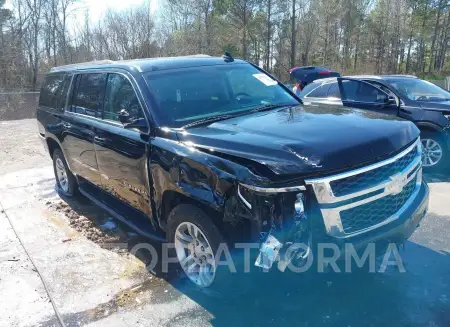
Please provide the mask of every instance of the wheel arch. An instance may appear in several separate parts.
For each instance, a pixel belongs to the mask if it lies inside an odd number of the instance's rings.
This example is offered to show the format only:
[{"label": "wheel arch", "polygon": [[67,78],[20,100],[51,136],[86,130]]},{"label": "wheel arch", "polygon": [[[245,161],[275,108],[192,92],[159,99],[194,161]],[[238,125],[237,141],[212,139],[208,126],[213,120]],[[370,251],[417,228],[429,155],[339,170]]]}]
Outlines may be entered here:
[{"label": "wheel arch", "polygon": [[199,208],[209,217],[216,227],[221,228],[223,215],[223,210],[222,212],[215,209],[199,200],[177,191],[173,190],[167,190],[163,193],[159,216],[160,218],[160,225],[164,230],[167,224],[167,220],[172,210],[179,205],[184,204],[189,204]]},{"label": "wheel arch", "polygon": [[55,150],[56,149],[60,149],[62,152],[62,148],[60,144],[54,139],[50,137],[48,137],[47,136],[46,141],[48,147],[49,153],[51,158],[53,158],[53,154]]},{"label": "wheel arch", "polygon": [[432,132],[436,132],[438,133],[442,132],[442,128],[439,126],[431,122],[427,122],[423,121],[421,122],[416,122],[416,126],[418,127],[420,131]]}]

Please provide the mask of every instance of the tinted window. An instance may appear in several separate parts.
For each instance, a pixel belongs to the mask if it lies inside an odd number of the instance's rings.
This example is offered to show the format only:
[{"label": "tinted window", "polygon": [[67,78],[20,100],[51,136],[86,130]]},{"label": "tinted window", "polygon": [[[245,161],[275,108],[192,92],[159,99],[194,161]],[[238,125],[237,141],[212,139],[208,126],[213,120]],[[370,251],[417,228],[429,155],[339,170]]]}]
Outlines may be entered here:
[{"label": "tinted window", "polygon": [[298,101],[274,80],[251,65],[245,64],[206,66],[175,70],[147,73],[148,84],[158,106],[158,111],[164,124],[173,127],[181,127],[196,121],[215,116],[227,114],[228,115],[243,114],[252,110],[269,105],[297,105]]},{"label": "tinted window", "polygon": [[41,89],[39,101],[39,106],[42,106],[56,109],[60,106],[58,102],[59,96],[62,92],[65,76],[65,74],[53,74],[46,76]]},{"label": "tinted window", "polygon": [[345,95],[345,99],[351,101],[370,102],[372,103],[377,102],[384,103],[387,99],[387,95],[379,89],[365,82],[356,81],[350,80],[343,80],[342,83],[343,91]]},{"label": "tinted window", "polygon": [[336,83],[332,83],[328,91],[328,93],[327,97],[332,98],[333,98],[341,99],[341,95],[337,81]]},{"label": "tinted window", "polygon": [[137,96],[132,85],[128,79],[121,75],[117,74],[109,74],[107,84],[105,98],[105,104],[103,114],[103,118],[108,120],[119,121],[118,117],[118,113],[123,109],[127,110],[131,117],[132,118],[144,118]]},{"label": "tinted window", "polygon": [[72,111],[96,117],[101,117],[106,79],[106,74],[92,73],[94,74],[82,74],[77,76],[71,109]]}]

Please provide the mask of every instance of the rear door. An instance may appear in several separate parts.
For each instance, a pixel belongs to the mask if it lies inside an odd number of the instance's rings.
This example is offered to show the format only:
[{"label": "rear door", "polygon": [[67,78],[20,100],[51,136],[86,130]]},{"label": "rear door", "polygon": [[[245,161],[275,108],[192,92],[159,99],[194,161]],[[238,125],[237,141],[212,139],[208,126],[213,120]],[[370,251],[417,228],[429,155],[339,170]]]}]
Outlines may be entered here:
[{"label": "rear door", "polygon": [[65,131],[63,145],[67,159],[73,173],[78,175],[81,186],[87,190],[92,184],[98,187],[102,186],[99,169],[94,148],[95,131],[95,127],[101,120],[101,115],[107,75],[102,73],[84,73],[75,75],[72,84],[72,93],[69,100],[69,105],[65,114],[63,124]]},{"label": "rear door", "polygon": [[342,102],[344,106],[368,110],[388,114],[394,115],[396,116],[398,112],[398,105],[394,98],[379,88],[367,82],[349,78],[338,78],[338,84],[341,96]]},{"label": "rear door", "polygon": [[[124,204],[131,208],[150,215],[148,167],[147,162],[150,150],[149,125],[143,109],[144,102],[141,97],[139,90],[132,77],[124,73],[108,73],[102,120],[102,124],[96,126],[95,150],[101,176],[103,188],[115,210],[124,215],[129,215],[123,205]],[[125,108],[133,119],[144,118],[147,126],[139,129],[133,128],[125,128],[119,119],[119,112]]]}]

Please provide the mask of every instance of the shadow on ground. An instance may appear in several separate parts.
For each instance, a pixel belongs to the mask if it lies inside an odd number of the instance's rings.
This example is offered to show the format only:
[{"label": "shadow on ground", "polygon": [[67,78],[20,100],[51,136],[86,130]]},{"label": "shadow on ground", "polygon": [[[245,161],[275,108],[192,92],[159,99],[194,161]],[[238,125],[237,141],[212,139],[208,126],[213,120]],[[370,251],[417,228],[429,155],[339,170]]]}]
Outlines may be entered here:
[{"label": "shadow on ground", "polygon": [[[210,323],[214,326],[408,326],[412,327],[427,326],[450,327],[450,257],[448,253],[433,250],[429,240],[434,236],[424,232],[423,241],[419,235],[420,244],[411,241],[407,242],[405,251],[400,251],[407,272],[401,273],[393,266],[384,273],[311,273],[295,274],[291,272],[282,273],[274,271],[265,274],[253,267],[251,273],[245,274],[241,273],[231,274],[224,285],[206,289],[196,288],[174,270],[167,274],[163,274],[159,265],[150,271],[155,277],[144,284],[135,286],[143,289],[151,287],[156,295],[151,299],[152,303],[169,303],[183,294],[195,302],[211,315]],[[110,216],[82,197],[74,199],[65,199],[72,210],[90,219],[99,228]],[[125,251],[131,251],[135,245],[149,242],[161,256],[161,244],[133,234],[128,227],[116,221],[118,230],[111,230],[104,232],[113,237],[119,236],[118,242],[123,242]],[[127,310],[127,306],[119,300],[125,294],[134,294],[128,290],[123,290],[113,302],[102,305],[98,318],[101,320],[103,309],[114,314],[114,309],[123,305],[122,309]],[[425,178],[430,182],[449,182],[450,176],[442,174],[426,174]],[[147,266],[153,259],[147,250],[136,252],[137,257]],[[443,223],[445,228],[450,228],[450,221],[445,217],[427,217],[429,225],[438,220]],[[166,279],[178,292],[167,293],[160,277]],[[76,315],[67,320],[75,325],[79,322]],[[94,314],[89,320],[97,320]],[[85,313],[79,313],[80,318]]]}]

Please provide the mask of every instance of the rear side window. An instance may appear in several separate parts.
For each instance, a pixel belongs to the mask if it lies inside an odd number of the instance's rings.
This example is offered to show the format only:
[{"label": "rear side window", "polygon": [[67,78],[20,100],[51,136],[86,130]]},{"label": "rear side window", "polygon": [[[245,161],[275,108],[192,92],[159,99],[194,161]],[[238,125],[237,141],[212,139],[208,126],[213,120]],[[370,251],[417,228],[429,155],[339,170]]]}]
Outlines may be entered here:
[{"label": "rear side window", "polygon": [[104,93],[106,82],[106,74],[98,73],[89,73],[87,74],[82,74],[77,76],[75,82],[75,87],[72,99],[71,107],[71,111],[95,117],[101,118],[103,103]]},{"label": "rear side window", "polygon": [[66,75],[67,74],[52,74],[46,76],[44,80],[43,85],[41,89],[39,101],[39,106],[55,109],[59,108],[61,104],[59,102],[60,96],[63,91],[63,87]]}]

